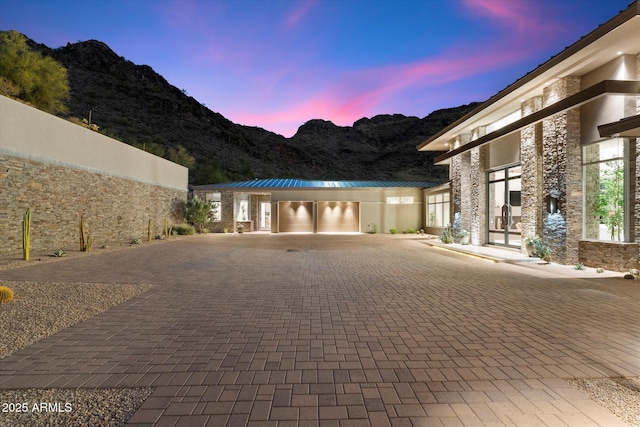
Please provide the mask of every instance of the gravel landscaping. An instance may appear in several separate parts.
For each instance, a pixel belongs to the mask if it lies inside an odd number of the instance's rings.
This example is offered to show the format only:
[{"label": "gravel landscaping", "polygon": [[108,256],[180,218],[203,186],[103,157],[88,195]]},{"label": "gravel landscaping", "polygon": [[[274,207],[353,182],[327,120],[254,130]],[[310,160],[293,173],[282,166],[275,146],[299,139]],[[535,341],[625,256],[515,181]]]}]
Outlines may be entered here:
[{"label": "gravel landscaping", "polygon": [[14,282],[0,280],[0,285],[11,287],[14,293],[14,301],[0,305],[0,359],[5,357],[40,340],[87,319],[150,289],[151,285],[100,283]]},{"label": "gravel landscaping", "polygon": [[124,425],[137,409],[151,393],[153,389],[146,388],[112,389],[36,389],[14,390],[0,390],[0,402],[3,406],[3,412],[0,418],[0,426],[25,427],[47,427],[54,426],[77,427],[95,426],[112,427]]},{"label": "gravel landscaping", "polygon": [[631,426],[635,427],[640,426],[640,377],[633,378],[612,378],[578,379],[568,380],[567,382],[574,387],[587,395],[588,397],[609,410]]},{"label": "gravel landscaping", "polygon": [[[11,287],[14,293],[14,300],[0,305],[0,360],[21,349],[102,312],[150,289],[152,285],[102,283],[17,282],[0,280],[0,285]],[[44,389],[0,390],[0,401],[1,409],[0,426],[87,426],[91,425],[110,426],[122,426],[151,393],[152,388],[122,388],[118,389]],[[21,260],[5,261],[1,265],[4,269],[20,267],[26,263]],[[59,260],[60,258],[43,258],[43,262]],[[84,256],[78,252],[75,256]]]}]

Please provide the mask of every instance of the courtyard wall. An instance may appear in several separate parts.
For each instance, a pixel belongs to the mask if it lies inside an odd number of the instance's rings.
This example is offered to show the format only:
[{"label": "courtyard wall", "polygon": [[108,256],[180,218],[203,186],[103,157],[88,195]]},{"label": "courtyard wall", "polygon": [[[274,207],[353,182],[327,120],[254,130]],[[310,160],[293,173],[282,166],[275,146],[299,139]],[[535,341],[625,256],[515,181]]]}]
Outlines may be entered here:
[{"label": "courtyard wall", "polygon": [[0,227],[3,231],[3,237],[0,241],[0,255],[22,250],[22,216],[29,206],[32,211],[32,234],[31,243],[33,251],[51,251],[59,249],[78,250],[78,228],[80,217],[84,216],[89,233],[93,238],[95,247],[111,242],[146,237],[149,218],[153,223],[153,234],[161,234],[165,219],[171,224],[183,221],[180,209],[187,196],[188,170],[181,166],[128,145],[0,95]]}]

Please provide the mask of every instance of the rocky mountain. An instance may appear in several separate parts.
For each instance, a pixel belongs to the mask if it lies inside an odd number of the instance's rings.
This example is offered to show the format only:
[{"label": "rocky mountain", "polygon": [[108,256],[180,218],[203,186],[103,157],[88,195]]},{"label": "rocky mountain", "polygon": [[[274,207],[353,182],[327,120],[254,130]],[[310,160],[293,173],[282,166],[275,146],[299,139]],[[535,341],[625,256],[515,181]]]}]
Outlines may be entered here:
[{"label": "rocky mountain", "polygon": [[342,127],[325,120],[311,120],[301,126],[293,137],[287,138],[264,129],[235,124],[172,85],[148,66],[135,64],[118,55],[101,41],[89,40],[54,49],[30,41],[31,46],[54,58],[67,68],[71,95],[68,116],[88,118],[100,127],[100,131],[127,143],[145,147],[160,146],[166,149],[182,145],[197,161],[190,171],[190,183],[203,184],[223,181],[275,177],[315,179],[406,180],[444,181],[447,177],[447,168],[433,165],[433,158],[439,153],[418,153],[415,146],[471,110],[476,104],[436,111],[421,119],[397,114],[362,118],[349,127]]}]

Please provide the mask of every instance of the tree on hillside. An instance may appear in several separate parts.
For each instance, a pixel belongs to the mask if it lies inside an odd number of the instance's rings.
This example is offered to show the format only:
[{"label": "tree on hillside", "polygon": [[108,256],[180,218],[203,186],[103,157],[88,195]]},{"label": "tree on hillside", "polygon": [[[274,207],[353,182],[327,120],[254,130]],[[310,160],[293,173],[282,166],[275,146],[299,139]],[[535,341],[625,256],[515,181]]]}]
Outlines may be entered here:
[{"label": "tree on hillside", "polygon": [[181,165],[186,167],[190,169],[194,166],[195,162],[195,157],[190,154],[183,146],[180,145],[176,148],[170,147],[167,153],[168,159],[173,162]]},{"label": "tree on hillside", "polygon": [[25,36],[14,30],[0,32],[0,78],[4,81],[0,86],[0,94],[14,96],[27,102],[38,108],[53,114],[67,110],[65,103],[69,96],[69,88],[66,69],[51,57],[47,57],[28,47]]}]

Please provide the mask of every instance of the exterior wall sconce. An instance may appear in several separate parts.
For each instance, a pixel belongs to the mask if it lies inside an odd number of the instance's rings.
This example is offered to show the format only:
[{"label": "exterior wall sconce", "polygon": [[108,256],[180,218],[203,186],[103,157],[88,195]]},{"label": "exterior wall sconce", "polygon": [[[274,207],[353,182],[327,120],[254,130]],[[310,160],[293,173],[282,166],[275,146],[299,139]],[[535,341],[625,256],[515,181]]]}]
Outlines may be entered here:
[{"label": "exterior wall sconce", "polygon": [[546,203],[546,209],[549,214],[554,214],[558,212],[559,210],[559,203],[558,198],[553,195],[549,194],[551,195],[547,195],[545,199]]}]

